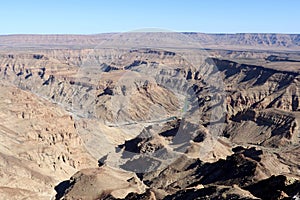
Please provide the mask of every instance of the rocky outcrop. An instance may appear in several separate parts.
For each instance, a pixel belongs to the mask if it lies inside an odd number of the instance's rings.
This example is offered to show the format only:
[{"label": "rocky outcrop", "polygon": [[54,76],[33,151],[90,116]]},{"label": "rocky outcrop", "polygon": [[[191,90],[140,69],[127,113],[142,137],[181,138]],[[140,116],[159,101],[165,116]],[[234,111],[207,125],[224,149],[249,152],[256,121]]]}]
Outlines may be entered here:
[{"label": "rocky outcrop", "polygon": [[272,176],[269,178],[250,185],[244,188],[249,191],[254,195],[264,200],[271,199],[292,199],[290,198],[295,197],[299,194],[300,188],[300,181],[293,178],[289,178],[283,175],[278,175],[280,176]]},{"label": "rocky outcrop", "polygon": [[[141,179],[149,188],[144,194],[129,194],[123,199],[143,199],[147,198],[168,200],[173,199],[247,199],[289,199],[297,195],[299,188],[299,179],[280,175],[261,180],[261,173],[265,173],[264,166],[262,163],[262,159],[264,152],[255,148],[245,148],[238,146],[233,149],[234,154],[230,155],[225,160],[221,159],[213,163],[208,163],[202,162],[198,159],[191,159],[185,156],[178,159],[175,162],[164,169],[139,175]],[[106,199],[116,199],[112,197]]]},{"label": "rocky outcrop", "polygon": [[[110,168],[106,166],[101,166],[103,167],[92,169],[93,168],[83,170],[73,175],[68,182],[65,188],[56,195],[56,199],[84,199],[88,200],[99,199],[107,199],[109,196],[113,198],[122,198],[126,197],[130,193],[141,193],[145,192],[145,185],[137,178],[135,174],[131,173]],[[63,185],[59,185],[56,188],[57,191]]]}]

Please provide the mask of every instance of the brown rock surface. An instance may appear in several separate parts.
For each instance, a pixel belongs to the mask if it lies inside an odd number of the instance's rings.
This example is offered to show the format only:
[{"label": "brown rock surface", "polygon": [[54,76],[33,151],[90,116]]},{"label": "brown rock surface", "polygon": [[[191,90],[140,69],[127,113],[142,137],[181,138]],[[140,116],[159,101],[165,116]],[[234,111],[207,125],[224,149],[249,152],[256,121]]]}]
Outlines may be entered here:
[{"label": "brown rock surface", "polygon": [[[273,199],[293,198],[299,190],[300,142],[299,132],[300,106],[300,71],[299,35],[263,34],[212,34],[190,33],[181,34],[169,33],[132,33],[128,34],[72,35],[52,35],[0,36],[0,131],[0,199],[48,199],[53,198],[78,199]],[[268,196],[270,187],[276,189],[273,196]],[[204,51],[201,47],[210,48]]]},{"label": "brown rock surface", "polygon": [[95,159],[88,154],[81,139],[78,135],[74,127],[74,121],[71,115],[50,103],[29,92],[23,91],[1,80],[0,91],[0,103],[1,113],[0,117],[1,121],[0,130],[1,137],[0,156],[0,169],[1,179],[0,183],[1,193],[1,198],[6,199],[18,199],[23,198],[48,199],[54,194],[53,187],[63,179],[67,178],[78,170],[96,165]]},{"label": "brown rock surface", "polygon": [[[61,198],[63,195],[63,199],[69,200],[74,199],[84,199],[88,200],[99,199],[104,199],[110,195],[116,198],[122,198],[126,197],[130,193],[143,193],[146,187],[138,178],[135,174],[130,172],[122,171],[104,166],[98,168],[91,168],[82,170],[78,172],[71,177],[69,183],[69,187],[61,194]],[[59,198],[58,194],[55,198]]]}]

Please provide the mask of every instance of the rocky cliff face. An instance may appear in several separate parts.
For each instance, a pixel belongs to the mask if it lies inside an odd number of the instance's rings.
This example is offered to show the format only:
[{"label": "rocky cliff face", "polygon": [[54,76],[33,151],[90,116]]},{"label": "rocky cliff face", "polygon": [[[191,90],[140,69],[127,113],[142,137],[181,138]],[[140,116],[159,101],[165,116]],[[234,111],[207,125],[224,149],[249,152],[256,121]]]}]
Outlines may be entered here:
[{"label": "rocky cliff face", "polygon": [[[255,144],[274,146],[289,144],[294,142],[298,144],[298,126],[299,96],[299,73],[280,71],[255,66],[239,65],[238,63],[214,59],[218,69],[224,73],[227,90],[228,112],[228,117],[230,121],[224,133],[227,137],[232,137],[236,142],[251,141]],[[247,134],[240,136],[240,132],[247,129]]]},{"label": "rocky cliff face", "polygon": [[96,160],[87,153],[82,140],[78,135],[74,125],[74,119],[69,113],[29,92],[23,91],[13,86],[5,81],[1,81],[1,97],[1,125],[0,129],[1,137],[1,154],[0,158],[1,166],[1,184],[0,188],[1,192],[0,199],[9,199],[32,198],[48,199],[54,194],[53,187],[63,179],[67,178],[78,170],[95,165]]},{"label": "rocky cliff face", "polygon": [[[297,195],[299,188],[299,123],[300,111],[299,98],[300,78],[297,52],[284,52],[282,48],[297,49],[299,45],[297,35],[250,34],[224,35],[184,34],[180,35],[156,33],[151,47],[141,43],[141,36],[146,44],[150,41],[144,34],[138,35],[132,33],[127,37],[112,35],[78,36],[24,36],[22,44],[18,36],[1,36],[4,45],[11,45],[7,49],[1,48],[0,59],[0,99],[1,115],[0,132],[1,136],[0,161],[2,178],[0,182],[1,198],[8,199],[30,198],[34,196],[39,199],[128,199],[287,199]],[[221,49],[204,51],[200,48],[189,48],[188,37],[193,37],[192,41],[206,42],[207,47],[217,45]],[[249,50],[249,48],[274,49],[279,52]],[[125,41],[124,48],[111,48],[120,43],[120,38]],[[53,42],[48,48],[40,48],[49,41]],[[167,38],[169,47],[159,44]],[[224,50],[223,45],[236,50]],[[276,190],[272,195],[268,188]],[[104,39],[112,37],[109,43]]]}]

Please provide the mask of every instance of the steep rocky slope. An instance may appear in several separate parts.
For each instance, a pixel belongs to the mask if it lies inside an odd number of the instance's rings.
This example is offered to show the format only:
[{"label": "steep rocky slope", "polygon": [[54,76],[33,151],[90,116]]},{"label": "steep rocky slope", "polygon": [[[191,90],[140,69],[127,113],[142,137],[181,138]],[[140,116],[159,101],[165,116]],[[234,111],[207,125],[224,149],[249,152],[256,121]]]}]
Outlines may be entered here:
[{"label": "steep rocky slope", "polygon": [[[132,33],[127,34],[109,34],[86,36],[68,35],[34,36],[1,36],[0,70],[1,144],[0,151],[1,179],[0,184],[1,198],[56,199],[179,199],[290,199],[299,192],[300,139],[299,134],[300,113],[299,92],[300,84],[298,42],[298,35],[252,34],[221,35],[190,33],[176,35],[172,33]],[[210,48],[206,51],[199,47],[201,43]]]},{"label": "steep rocky slope", "polygon": [[1,121],[0,132],[1,136],[0,171],[1,176],[0,187],[1,192],[0,199],[19,199],[23,198],[48,199],[55,194],[52,188],[63,179],[67,178],[78,170],[96,165],[96,160],[87,152],[81,139],[78,135],[74,127],[74,121],[72,115],[61,109],[29,92],[23,91],[13,86],[5,81],[1,81],[0,90],[1,106]]}]

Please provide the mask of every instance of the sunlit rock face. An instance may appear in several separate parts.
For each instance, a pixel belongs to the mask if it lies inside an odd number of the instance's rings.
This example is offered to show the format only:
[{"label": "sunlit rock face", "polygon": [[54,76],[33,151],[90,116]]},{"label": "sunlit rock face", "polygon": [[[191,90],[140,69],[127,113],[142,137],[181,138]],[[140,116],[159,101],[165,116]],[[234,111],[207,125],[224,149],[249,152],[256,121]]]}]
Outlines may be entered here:
[{"label": "sunlit rock face", "polygon": [[[300,72],[299,35],[253,34],[237,34],[209,35],[197,33],[129,33],[125,34],[105,34],[85,36],[67,35],[48,36],[28,35],[23,38],[16,36],[0,36],[3,45],[0,49],[0,132],[1,136],[0,155],[0,199],[52,199],[212,199],[221,197],[225,199],[277,199],[297,197],[299,189],[299,122],[299,105]],[[276,192],[272,193],[266,188],[276,188]]]}]

